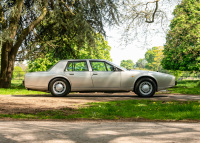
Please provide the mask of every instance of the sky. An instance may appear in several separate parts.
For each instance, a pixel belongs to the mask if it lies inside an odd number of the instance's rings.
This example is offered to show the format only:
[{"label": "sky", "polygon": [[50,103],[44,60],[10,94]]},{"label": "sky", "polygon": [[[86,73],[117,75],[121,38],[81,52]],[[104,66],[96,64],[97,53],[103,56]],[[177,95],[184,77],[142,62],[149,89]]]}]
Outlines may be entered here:
[{"label": "sky", "polygon": [[108,30],[107,35],[107,37],[108,45],[111,46],[111,50],[110,53],[112,60],[112,62],[118,65],[120,65],[120,62],[123,60],[127,60],[131,59],[135,64],[139,59],[144,58],[145,54],[146,51],[151,48],[155,46],[162,46],[164,45],[166,40],[165,39],[165,33],[163,32],[157,35],[156,35],[152,38],[153,40],[150,39],[148,45],[144,45],[144,43],[139,43],[136,41],[132,41],[130,44],[126,45],[122,45],[120,39],[121,39],[121,35],[117,32],[120,32],[120,30],[112,29],[114,30]]},{"label": "sky", "polygon": [[145,30],[141,28],[138,32],[138,36],[140,40],[139,42],[133,38],[131,39],[133,40],[129,40],[129,44],[125,45],[123,44],[121,35],[123,34],[124,30],[123,25],[117,27],[107,28],[106,29],[106,36],[107,34],[106,40],[108,41],[108,45],[112,47],[110,52],[112,60],[112,62],[118,65],[120,65],[121,60],[126,60],[130,59],[135,63],[141,58],[145,58],[145,52],[149,49],[155,46],[164,46],[166,39],[167,30],[169,30],[169,26],[170,22],[173,18],[173,17],[172,13],[174,9],[178,2],[178,1],[175,0],[170,6],[165,3],[159,7],[166,12],[167,16],[165,23],[164,27],[163,25],[162,27],[160,23],[155,24],[157,23],[149,24],[151,25],[148,29],[147,33],[149,32],[154,33],[150,35],[147,34],[147,40],[145,43],[145,38],[142,38],[146,35],[144,34]]}]

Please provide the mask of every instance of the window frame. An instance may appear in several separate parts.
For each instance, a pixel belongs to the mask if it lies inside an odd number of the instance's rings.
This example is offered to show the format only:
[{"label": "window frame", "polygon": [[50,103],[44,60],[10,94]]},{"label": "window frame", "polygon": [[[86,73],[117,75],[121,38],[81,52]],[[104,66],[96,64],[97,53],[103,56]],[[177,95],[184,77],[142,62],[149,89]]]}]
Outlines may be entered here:
[{"label": "window frame", "polygon": [[[68,61],[67,63],[64,71],[67,72],[88,72],[89,71],[89,67],[87,61]],[[74,68],[74,62],[85,62],[86,63],[87,71],[75,71]],[[72,71],[68,71],[67,68],[70,62],[71,64],[72,62]]]},{"label": "window frame", "polygon": [[[106,64],[113,66],[115,68],[117,68],[117,71],[122,71],[120,70],[116,67],[114,65],[110,64],[105,61],[97,61],[93,60],[95,61],[89,61],[91,68],[92,72],[117,72],[115,71],[108,71]],[[93,68],[91,63],[93,62],[103,62],[106,69],[106,71],[93,71]]]}]

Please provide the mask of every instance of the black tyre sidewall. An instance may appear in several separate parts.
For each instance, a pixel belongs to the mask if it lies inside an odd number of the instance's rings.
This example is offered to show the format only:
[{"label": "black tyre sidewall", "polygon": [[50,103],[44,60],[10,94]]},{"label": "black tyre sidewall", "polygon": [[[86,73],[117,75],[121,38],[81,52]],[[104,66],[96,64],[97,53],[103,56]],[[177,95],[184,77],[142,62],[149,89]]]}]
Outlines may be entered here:
[{"label": "black tyre sidewall", "polygon": [[[68,95],[70,91],[70,86],[68,82],[69,81],[64,80],[66,79],[59,78],[55,78],[57,79],[53,79],[50,83],[50,84],[49,88],[52,95],[56,97],[63,97]],[[53,84],[57,81],[63,81],[65,83],[66,87],[66,89],[64,93],[62,94],[58,94],[54,93],[53,88]]]},{"label": "black tyre sidewall", "polygon": [[[135,88],[136,88],[135,91],[136,94],[141,97],[151,97],[155,94],[156,90],[156,85],[154,81],[152,79],[148,78],[143,78],[138,81],[137,82]],[[145,82],[143,81],[147,81],[151,83],[153,88],[151,93],[149,95],[145,95],[140,92],[139,87],[142,82]]]}]

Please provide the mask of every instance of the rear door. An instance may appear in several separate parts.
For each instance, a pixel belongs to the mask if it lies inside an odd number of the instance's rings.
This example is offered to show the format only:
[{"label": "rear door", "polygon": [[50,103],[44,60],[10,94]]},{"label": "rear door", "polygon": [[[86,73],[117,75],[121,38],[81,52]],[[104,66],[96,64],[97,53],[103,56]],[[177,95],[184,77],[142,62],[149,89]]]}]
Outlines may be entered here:
[{"label": "rear door", "polygon": [[109,90],[109,88],[118,88],[120,87],[121,73],[120,71],[114,71],[114,66],[103,61],[90,61],[90,64],[92,68],[92,70],[91,74],[94,87],[94,88],[105,89]]},{"label": "rear door", "polygon": [[68,61],[65,71],[65,72],[71,83],[72,88],[77,88],[81,89],[88,88],[92,88],[93,86],[91,78],[91,75],[89,71],[88,66],[86,61]]}]

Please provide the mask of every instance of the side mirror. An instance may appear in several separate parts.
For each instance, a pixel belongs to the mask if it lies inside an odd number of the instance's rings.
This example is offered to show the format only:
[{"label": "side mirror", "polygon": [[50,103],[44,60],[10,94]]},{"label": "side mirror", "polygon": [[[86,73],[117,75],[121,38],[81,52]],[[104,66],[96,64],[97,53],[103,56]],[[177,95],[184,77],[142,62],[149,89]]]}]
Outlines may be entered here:
[{"label": "side mirror", "polygon": [[116,71],[116,68],[112,66],[110,68],[111,71]]},{"label": "side mirror", "polygon": [[113,67],[113,71],[117,71],[117,68],[115,67]]}]

